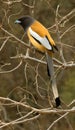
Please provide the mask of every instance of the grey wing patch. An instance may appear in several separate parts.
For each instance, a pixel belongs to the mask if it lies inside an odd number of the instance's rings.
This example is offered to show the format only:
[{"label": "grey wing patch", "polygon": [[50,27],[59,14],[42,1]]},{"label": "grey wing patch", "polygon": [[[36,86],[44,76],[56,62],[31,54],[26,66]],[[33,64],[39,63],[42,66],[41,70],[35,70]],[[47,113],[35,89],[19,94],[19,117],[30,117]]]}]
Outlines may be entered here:
[{"label": "grey wing patch", "polygon": [[52,47],[47,37],[45,36],[46,37],[42,37],[35,32],[30,28],[29,27],[30,34],[33,38],[45,47],[46,49],[51,50],[52,50]]}]

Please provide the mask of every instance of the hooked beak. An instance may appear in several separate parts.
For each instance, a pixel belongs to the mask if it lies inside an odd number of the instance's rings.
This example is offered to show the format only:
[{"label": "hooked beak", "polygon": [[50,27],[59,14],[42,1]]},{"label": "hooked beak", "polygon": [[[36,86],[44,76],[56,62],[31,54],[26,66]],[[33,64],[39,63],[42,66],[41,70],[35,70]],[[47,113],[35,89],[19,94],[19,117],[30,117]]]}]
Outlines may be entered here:
[{"label": "hooked beak", "polygon": [[13,23],[18,24],[22,23],[21,22],[20,20],[17,20]]}]

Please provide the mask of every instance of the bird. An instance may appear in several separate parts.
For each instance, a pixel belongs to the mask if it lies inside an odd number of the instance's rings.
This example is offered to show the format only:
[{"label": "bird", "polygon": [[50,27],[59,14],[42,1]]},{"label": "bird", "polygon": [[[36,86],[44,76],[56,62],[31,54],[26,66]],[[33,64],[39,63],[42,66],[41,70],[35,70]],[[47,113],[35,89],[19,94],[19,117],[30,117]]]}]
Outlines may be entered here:
[{"label": "bird", "polygon": [[48,75],[51,79],[52,88],[54,97],[56,103],[56,107],[60,106],[61,103],[60,98],[58,92],[56,81],[54,74],[53,59],[54,49],[58,50],[58,49],[55,43],[48,30],[44,25],[34,18],[28,15],[26,15],[22,17],[16,20],[15,19],[15,24],[20,24],[23,28],[29,39],[33,46],[40,51],[46,54],[47,66]]}]

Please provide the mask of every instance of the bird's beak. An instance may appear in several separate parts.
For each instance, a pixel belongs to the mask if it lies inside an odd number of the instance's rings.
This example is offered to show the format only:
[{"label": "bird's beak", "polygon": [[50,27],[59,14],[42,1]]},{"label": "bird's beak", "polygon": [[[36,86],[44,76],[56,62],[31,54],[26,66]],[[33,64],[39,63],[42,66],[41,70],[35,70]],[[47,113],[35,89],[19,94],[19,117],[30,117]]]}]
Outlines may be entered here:
[{"label": "bird's beak", "polygon": [[16,20],[15,23],[16,24],[20,24],[22,22],[20,20]]}]

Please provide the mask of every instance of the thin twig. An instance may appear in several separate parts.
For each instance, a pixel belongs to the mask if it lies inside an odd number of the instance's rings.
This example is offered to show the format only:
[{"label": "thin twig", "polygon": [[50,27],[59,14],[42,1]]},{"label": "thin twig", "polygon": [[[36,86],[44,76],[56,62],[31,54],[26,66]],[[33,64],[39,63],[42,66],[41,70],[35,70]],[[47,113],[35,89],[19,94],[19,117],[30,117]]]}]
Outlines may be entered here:
[{"label": "thin twig", "polygon": [[24,45],[26,46],[24,47],[30,48],[30,46],[21,40],[19,39],[13,34],[9,32],[5,29],[2,27],[1,26],[1,30],[2,30],[7,34],[12,37],[16,40]]},{"label": "thin twig", "polygon": [[9,39],[11,37],[7,37],[2,44],[0,48],[0,52],[1,51]]},{"label": "thin twig", "polygon": [[[19,64],[14,68],[10,70],[4,71],[5,70],[0,71],[0,74],[6,73],[10,73],[18,69],[22,64],[22,59]],[[9,65],[10,65],[10,64],[9,63]]]},{"label": "thin twig", "polygon": [[56,23],[56,29],[57,33],[58,41],[59,42],[61,46],[60,51],[60,55],[62,60],[65,65],[66,63],[63,53],[63,47],[61,43],[60,33],[58,23],[58,15],[59,5],[57,6],[56,15],[55,21]]},{"label": "thin twig", "polygon": [[50,130],[56,123],[70,113],[68,112],[66,113],[54,121],[53,122],[48,128],[47,130]]}]

